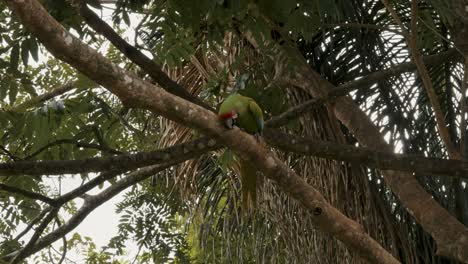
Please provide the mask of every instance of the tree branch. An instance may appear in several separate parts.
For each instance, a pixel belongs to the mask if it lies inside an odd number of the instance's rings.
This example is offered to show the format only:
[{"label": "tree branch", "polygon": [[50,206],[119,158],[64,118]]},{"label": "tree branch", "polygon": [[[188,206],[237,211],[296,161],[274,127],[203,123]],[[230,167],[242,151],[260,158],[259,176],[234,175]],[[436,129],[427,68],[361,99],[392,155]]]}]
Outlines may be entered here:
[{"label": "tree branch", "polygon": [[49,213],[43,220],[34,233],[30,240],[15,256],[11,261],[12,264],[15,264],[20,262],[25,258],[29,256],[29,253],[34,246],[36,242],[50,222],[55,218],[57,213],[58,213],[59,208],[51,208]]},{"label": "tree branch", "polygon": [[[68,221],[55,230],[51,232],[38,241],[34,246],[31,247],[26,251],[24,247],[20,252],[23,252],[23,258],[27,257],[46,247],[67,234],[80,224],[92,211],[118,194],[127,188],[155,174],[176,164],[189,159],[186,157],[181,157],[174,160],[159,165],[144,167],[137,171],[131,173],[124,178],[118,181],[97,195],[91,195],[86,197],[83,204],[76,214],[71,217]],[[18,252],[13,252],[3,257],[3,259],[7,261],[13,258],[19,254]],[[191,158],[196,157],[200,153],[192,153]]]},{"label": "tree branch", "polygon": [[[196,149],[202,153],[221,148],[221,144],[216,144],[214,139],[203,137],[196,140],[161,150],[149,152],[142,152],[135,154],[125,154],[100,158],[93,158],[82,160],[60,161],[23,161],[12,163],[0,163],[0,173],[8,176],[29,174],[33,175],[50,174],[58,174],[108,171],[69,193],[56,199],[41,197],[34,198],[35,193],[27,193],[23,196],[44,201],[50,204],[60,204],[83,194],[96,186],[122,172],[150,165],[159,164],[178,156]],[[348,145],[304,138],[271,129],[265,129],[264,136],[268,144],[282,150],[324,158],[351,162],[366,166],[383,170],[387,169],[450,177],[468,178],[468,161],[450,160],[435,158],[428,158],[419,156],[395,154],[390,152],[376,151],[363,147],[356,147]],[[27,192],[18,188],[17,192]],[[0,190],[2,190],[2,184],[0,184]],[[5,186],[9,188],[16,188]]]},{"label": "tree branch", "polygon": [[[357,80],[351,81],[333,88],[325,95],[321,97],[312,99],[289,109],[288,111],[276,116],[269,120],[267,125],[271,127],[279,127],[311,110],[316,107],[321,106],[325,103],[330,103],[336,100],[337,98],[348,95],[351,91],[369,88],[377,82],[390,77],[393,76],[416,69],[416,65],[411,62],[405,62],[388,69],[371,73]],[[454,48],[436,55],[424,57],[424,62],[428,65],[437,65],[449,59],[454,59],[458,53]],[[290,80],[289,83],[295,83],[295,80]],[[302,84],[297,83],[296,85],[300,87]]]},{"label": "tree branch", "polygon": [[199,105],[207,109],[212,109],[212,107],[190,93],[174,81],[165,73],[160,69],[163,68],[127,42],[104,21],[100,19],[100,17],[87,7],[86,2],[82,0],[70,0],[78,10],[80,14],[88,25],[106,38],[121,52],[134,63],[150,75],[153,80],[160,84],[162,88],[173,94]]},{"label": "tree branch", "polygon": [[39,155],[42,152],[52,147],[64,144],[72,144],[77,146],[78,147],[96,149],[101,151],[104,152],[112,154],[122,154],[122,152],[120,151],[109,148],[109,147],[91,143],[86,143],[80,142],[74,139],[60,139],[55,141],[54,141],[43,146],[37,150],[33,153],[24,158],[24,160],[28,160],[35,156]]},{"label": "tree branch", "polygon": [[57,160],[35,161],[20,161],[12,163],[0,163],[0,175],[10,176],[17,175],[48,175],[74,173],[84,173],[106,171],[126,171],[136,169],[142,167],[165,162],[191,153],[195,151],[200,151],[203,153],[220,148],[222,146],[213,139],[203,137],[189,142],[159,150],[148,152],[141,152],[134,154],[124,154],[99,158],[91,158],[80,160]]},{"label": "tree branch", "polygon": [[50,99],[63,94],[71,90],[75,87],[76,87],[76,82],[67,82],[67,83],[61,86],[55,88],[49,92],[46,93],[32,98],[31,99],[20,104],[7,109],[6,110],[10,112],[21,112],[25,111],[30,108],[35,106],[40,103],[44,102]]},{"label": "tree branch", "polygon": [[376,151],[369,148],[348,145],[311,139],[283,133],[278,131],[268,130],[263,134],[270,145],[277,147],[282,150],[329,159],[344,161],[382,170],[394,170],[433,175],[443,175],[449,177],[460,177],[468,180],[468,162],[456,160],[448,160],[436,158],[426,158],[420,156],[397,154],[381,151]]},{"label": "tree branch", "polygon": [[10,186],[0,183],[0,191],[4,191],[32,199],[37,200],[39,200],[53,206],[56,204],[56,201],[53,199],[38,193],[33,192],[15,187],[14,186]]},{"label": "tree branch", "polygon": [[[243,132],[238,129],[226,130],[219,120],[216,114],[198,105],[188,102],[138,78],[134,74],[127,72],[113,64],[69,33],[45,11],[43,7],[35,0],[11,0],[5,1],[26,28],[34,34],[54,56],[70,64],[120,98],[124,104],[130,107],[137,107],[150,110],[174,121],[182,123],[198,129],[239,153],[242,158],[252,161],[263,174],[277,183],[281,188],[298,201],[311,212],[311,219],[318,228],[333,235],[344,243],[352,250],[357,252],[369,262],[388,263],[399,263],[396,259],[384,249],[363,230],[362,226],[343,215],[326,201],[322,195],[277,158],[274,154],[261,146],[254,137]],[[157,82],[167,89],[168,84],[163,80]]]},{"label": "tree branch", "polygon": [[29,232],[33,227],[35,225],[47,214],[48,210],[47,208],[46,210],[44,210],[33,219],[22,232],[17,235],[13,240],[14,241],[19,241],[19,239]]}]

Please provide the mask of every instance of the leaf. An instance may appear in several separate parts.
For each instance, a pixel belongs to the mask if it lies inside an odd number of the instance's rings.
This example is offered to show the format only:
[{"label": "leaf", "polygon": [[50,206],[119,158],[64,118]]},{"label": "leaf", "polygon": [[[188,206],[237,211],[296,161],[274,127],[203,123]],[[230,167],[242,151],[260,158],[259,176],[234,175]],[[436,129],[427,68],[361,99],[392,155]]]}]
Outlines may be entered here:
[{"label": "leaf", "polygon": [[0,100],[2,100],[6,97],[9,85],[6,80],[2,79],[0,79]]},{"label": "leaf", "polygon": [[25,80],[27,81],[22,81],[22,87],[24,91],[33,96],[38,96],[38,95],[31,82],[28,81],[30,80]]},{"label": "leaf", "polygon": [[30,39],[28,40],[29,44],[30,51],[31,55],[35,61],[38,61],[38,44],[36,40],[37,39]]},{"label": "leaf", "polygon": [[16,100],[18,92],[18,85],[15,81],[11,81],[10,83],[9,90],[9,97],[10,105],[13,105]]},{"label": "leaf", "polygon": [[19,60],[20,51],[20,47],[17,43],[16,45],[14,45],[12,50],[10,54],[10,69],[9,67],[10,72],[17,72]]},{"label": "leaf", "polygon": [[0,50],[0,55],[6,52],[10,49],[11,49],[11,46],[7,46],[5,47],[1,47]]},{"label": "leaf", "polygon": [[29,52],[29,41],[27,40],[23,41],[22,40],[21,47],[21,56],[22,62],[25,67],[28,66]]},{"label": "leaf", "polygon": [[129,26],[130,24],[130,20],[127,12],[123,12],[122,15],[123,15],[123,19],[125,23],[125,24]]},{"label": "leaf", "polygon": [[102,9],[102,6],[99,0],[87,0],[87,3],[91,6],[98,9]]},{"label": "leaf", "polygon": [[75,82],[76,87],[80,90],[86,89],[92,87],[96,85],[95,82],[90,79],[86,76],[80,73],[79,72],[78,77],[77,75],[78,79],[76,83]]}]

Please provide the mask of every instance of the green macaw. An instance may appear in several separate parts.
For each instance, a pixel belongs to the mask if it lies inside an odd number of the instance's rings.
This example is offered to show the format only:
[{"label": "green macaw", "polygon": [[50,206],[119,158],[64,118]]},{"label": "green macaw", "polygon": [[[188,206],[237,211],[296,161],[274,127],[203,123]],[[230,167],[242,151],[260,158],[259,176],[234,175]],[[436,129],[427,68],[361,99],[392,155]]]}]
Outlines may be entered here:
[{"label": "green macaw", "polygon": [[[264,123],[262,110],[255,101],[251,98],[236,93],[227,97],[221,105],[219,111],[219,116],[224,123],[226,127],[231,128],[235,125],[244,130],[244,131],[257,137],[261,135],[264,127]],[[257,183],[256,168],[250,161],[240,158],[242,193],[242,207],[244,211],[248,210],[250,208],[254,208],[256,204],[256,187]]]}]

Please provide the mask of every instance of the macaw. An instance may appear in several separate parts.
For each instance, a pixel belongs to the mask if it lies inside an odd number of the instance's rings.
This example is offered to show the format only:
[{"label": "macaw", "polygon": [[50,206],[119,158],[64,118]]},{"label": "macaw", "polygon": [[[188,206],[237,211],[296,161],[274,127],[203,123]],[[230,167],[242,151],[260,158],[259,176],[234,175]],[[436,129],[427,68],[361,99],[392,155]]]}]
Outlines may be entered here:
[{"label": "macaw", "polygon": [[[264,127],[264,123],[262,110],[255,101],[251,98],[235,93],[226,98],[221,105],[218,114],[220,118],[228,128],[232,129],[234,125],[237,126],[248,133],[259,137],[262,133]],[[244,211],[255,208],[256,203],[256,191],[257,185],[256,168],[250,161],[240,158],[240,168],[242,191],[242,207]]]}]

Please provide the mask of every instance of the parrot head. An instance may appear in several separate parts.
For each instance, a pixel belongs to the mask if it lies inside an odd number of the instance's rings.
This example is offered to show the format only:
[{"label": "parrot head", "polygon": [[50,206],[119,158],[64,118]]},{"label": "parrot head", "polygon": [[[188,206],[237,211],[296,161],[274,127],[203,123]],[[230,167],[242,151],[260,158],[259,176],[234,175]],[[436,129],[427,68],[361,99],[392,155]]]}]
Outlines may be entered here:
[{"label": "parrot head", "polygon": [[230,111],[221,115],[220,116],[224,123],[227,128],[231,129],[236,125],[236,121],[238,117],[238,114],[233,110]]}]

